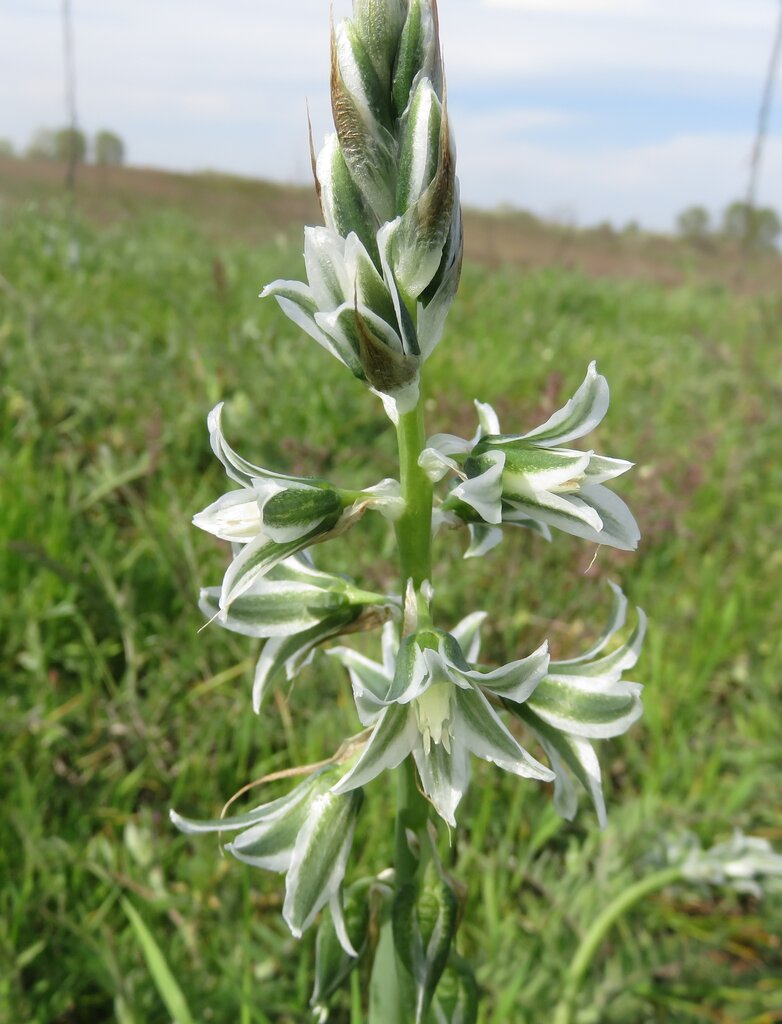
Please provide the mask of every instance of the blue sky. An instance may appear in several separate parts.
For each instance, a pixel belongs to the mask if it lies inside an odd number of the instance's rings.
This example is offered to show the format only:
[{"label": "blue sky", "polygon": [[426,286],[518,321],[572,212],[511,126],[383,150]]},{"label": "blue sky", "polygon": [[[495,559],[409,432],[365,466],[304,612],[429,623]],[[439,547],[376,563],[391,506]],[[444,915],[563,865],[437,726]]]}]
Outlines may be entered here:
[{"label": "blue sky", "polygon": [[[780,0],[440,0],[442,33],[464,200],[476,206],[509,202],[544,215],[583,224],[636,219],[651,227],[668,229],[681,207],[698,200],[716,211],[744,191],[758,103]],[[317,144],[330,128],[327,89],[328,0],[109,0],[72,0],[79,79],[78,107],[85,130],[111,126],[125,138],[132,163],[183,169],[211,168],[285,180],[309,180],[305,101],[309,100]],[[59,0],[0,0],[0,135],[23,147],[37,126],[56,126],[64,120]],[[782,92],[778,90],[759,198],[782,209]],[[349,0],[334,0],[337,17],[348,12]]]}]

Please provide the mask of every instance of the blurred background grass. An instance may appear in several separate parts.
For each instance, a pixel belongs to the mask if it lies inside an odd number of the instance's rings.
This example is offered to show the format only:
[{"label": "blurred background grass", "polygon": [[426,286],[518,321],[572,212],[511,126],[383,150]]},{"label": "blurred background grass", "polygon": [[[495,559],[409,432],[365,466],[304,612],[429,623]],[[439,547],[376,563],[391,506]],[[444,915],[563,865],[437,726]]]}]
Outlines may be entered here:
[{"label": "blurred background grass", "polygon": [[[112,178],[85,179],[75,202],[54,202],[55,183],[32,163],[0,161],[1,626],[3,815],[0,819],[0,1019],[48,1024],[169,1020],[122,899],[129,899],[167,960],[196,1021],[304,1022],[312,969],[313,941],[293,942],[280,921],[281,880],[221,858],[217,843],[181,838],[168,824],[167,809],[211,817],[238,787],[269,771],[324,757],[356,724],[347,683],[323,655],[256,718],[248,705],[255,644],[212,627],[199,635],[198,585],[219,582],[228,552],[188,521],[226,487],[208,447],[204,416],[216,401],[226,398],[229,435],[241,451],[264,465],[365,483],[395,472],[394,440],[379,404],[257,294],[273,277],[301,275],[301,223],[315,220],[310,199],[298,191],[228,179],[111,171]],[[780,482],[782,286],[776,253],[741,262],[728,249],[703,251],[664,239],[553,229],[525,217],[469,216],[464,285],[430,370],[429,431],[471,431],[473,396],[494,403],[508,427],[531,427],[572,393],[593,357],[612,385],[612,409],[590,446],[639,463],[620,488],[639,518],[644,540],[635,556],[595,548],[561,535],[551,545],[517,530],[487,559],[462,563],[463,537],[438,540],[438,610],[445,625],[478,606],[492,611],[485,647],[489,659],[528,652],[547,635],[558,658],[576,652],[600,627],[609,604],[604,579],[615,578],[650,615],[651,631],[635,677],[647,685],[645,719],[626,736],[603,747],[611,825],[601,836],[586,803],[573,825],[556,819],[547,790],[478,764],[454,847],[456,872],[470,888],[462,945],[486,992],[483,1024],[548,1020],[578,936],[603,904],[628,884],[660,837],[687,826],[709,844],[737,826],[782,845],[780,715]],[[768,1024],[782,1020],[782,897],[752,898],[671,889],[641,908],[607,941],[585,996],[583,1022],[708,1021]],[[368,520],[320,558],[377,585],[394,585],[393,545],[382,524]],[[382,780],[372,786],[355,847],[353,872],[381,869],[388,862],[392,795]]]}]

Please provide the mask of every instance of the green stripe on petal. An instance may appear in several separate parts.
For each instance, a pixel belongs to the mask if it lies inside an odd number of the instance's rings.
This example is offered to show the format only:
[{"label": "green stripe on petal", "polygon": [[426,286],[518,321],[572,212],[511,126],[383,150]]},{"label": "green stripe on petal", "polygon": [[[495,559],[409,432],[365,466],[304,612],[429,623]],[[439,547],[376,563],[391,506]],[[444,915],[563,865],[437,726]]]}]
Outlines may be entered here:
[{"label": "green stripe on petal", "polygon": [[420,744],[414,749],[413,754],[423,789],[427,797],[443,820],[452,827],[456,827],[455,812],[468,785],[470,774],[468,754],[466,747],[454,744],[451,751],[446,750],[442,743],[433,743],[427,755]]},{"label": "green stripe on petal", "polygon": [[637,683],[621,683],[608,690],[589,692],[571,685],[566,680],[553,676],[541,682],[528,702],[533,711],[555,729],[590,739],[605,739],[617,736],[625,732],[641,717],[643,710],[640,698],[641,688]]},{"label": "green stripe on petal", "polygon": [[269,496],[263,503],[261,511],[263,530],[269,538],[279,543],[294,541],[311,534],[317,528],[329,529],[336,524],[344,508],[344,504],[338,492],[330,487],[298,487],[281,489]]},{"label": "green stripe on petal", "polygon": [[593,646],[575,658],[556,662],[557,669],[589,661],[602,651],[613,636],[623,627],[626,620],[628,601],[620,587],[611,581],[607,581],[612,593],[612,606],[608,623],[603,632]]},{"label": "green stripe on petal", "polygon": [[382,713],[367,743],[353,768],[334,786],[333,793],[343,793],[367,784],[384,771],[394,769],[410,754],[419,738],[414,716],[407,705],[391,704]]},{"label": "green stripe on petal", "polygon": [[545,675],[549,665],[548,643],[544,642],[537,650],[527,657],[493,670],[478,669],[464,674],[470,681],[488,691],[512,701],[520,703],[528,699],[538,688]]},{"label": "green stripe on petal", "polygon": [[318,157],[316,171],[321,190],[321,204],[326,225],[345,238],[352,232],[356,233],[373,259],[379,266],[379,258],[375,239],[377,228],[376,218],[359,189],[353,180],[341,150],[337,136],[335,134],[328,137],[325,145]]},{"label": "green stripe on petal", "polygon": [[418,85],[405,118],[402,132],[398,171],[396,199],[396,213],[400,215],[413,203],[417,201],[432,180],[437,169],[442,111],[441,105],[430,82],[424,78]]},{"label": "green stripe on petal", "polygon": [[608,409],[609,403],[609,390],[607,380],[597,372],[595,361],[589,365],[585,379],[572,398],[543,424],[523,436],[528,439],[547,446],[560,445],[589,433],[602,421]]},{"label": "green stripe on petal", "polygon": [[307,820],[298,835],[286,879],[286,895],[283,908],[283,916],[293,935],[298,938],[312,923],[316,915],[338,893],[343,881],[358,814],[364,795],[358,790],[344,796],[338,796],[332,791],[317,795],[309,804]]},{"label": "green stripe on petal", "polygon": [[205,588],[201,590],[199,608],[208,620],[215,619],[221,627],[239,634],[256,638],[285,637],[305,630],[315,625],[325,617],[349,606],[349,601],[345,594],[297,582],[273,581],[266,576],[257,581],[250,590],[235,600],[225,614],[218,618],[220,587]]},{"label": "green stripe on petal", "polygon": [[534,778],[544,781],[552,781],[554,774],[522,748],[498,717],[484,696],[478,690],[453,687],[453,701],[457,711],[454,715],[452,728],[454,745],[462,743],[478,757],[522,777]]},{"label": "green stripe on petal", "polygon": [[541,742],[555,769],[555,809],[570,821],[574,817],[576,809],[575,792],[565,769],[569,769],[591,797],[601,829],[607,825],[607,819],[600,766],[592,745],[588,740],[572,736],[554,729],[532,711],[528,703],[520,705],[507,705],[510,710],[530,727]]},{"label": "green stripe on petal", "polygon": [[317,773],[308,778],[283,797],[261,805],[243,814],[234,816],[215,819],[199,820],[185,818],[173,810],[169,812],[172,823],[185,834],[215,833],[225,831],[236,831],[266,821],[274,820],[295,807],[307,797],[317,777]]},{"label": "green stripe on petal", "polygon": [[264,647],[256,667],[252,692],[253,708],[255,712],[259,712],[268,686],[284,671],[290,680],[306,662],[316,647],[343,632],[354,623],[361,613],[361,607],[349,607],[336,612],[320,621],[305,631],[286,637],[275,637],[269,640]]},{"label": "green stripe on petal", "polygon": [[506,454],[505,470],[503,476],[503,492],[505,497],[512,500],[518,495],[523,498],[540,491],[550,491],[556,493],[566,493],[579,490],[593,454],[559,449],[549,449],[529,446],[524,442],[501,443],[490,440],[480,442],[480,448],[487,444],[499,449]]}]

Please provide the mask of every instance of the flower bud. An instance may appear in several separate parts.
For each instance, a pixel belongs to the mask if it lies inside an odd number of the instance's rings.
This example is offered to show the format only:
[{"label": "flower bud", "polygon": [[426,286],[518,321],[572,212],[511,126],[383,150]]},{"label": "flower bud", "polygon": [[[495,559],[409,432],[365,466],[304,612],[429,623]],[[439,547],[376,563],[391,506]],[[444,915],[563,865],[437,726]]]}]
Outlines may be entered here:
[{"label": "flower bud", "polygon": [[353,18],[342,21],[332,32],[331,95],[335,133],[328,137],[316,161],[316,182],[326,229],[309,229],[304,241],[308,284],[278,280],[263,290],[262,297],[274,295],[285,313],[383,398],[388,412],[394,420],[417,403],[419,367],[440,340],[446,315],[455,295],[461,269],[462,232],[454,156],[443,89],[436,3],[432,0],[355,0]]},{"label": "flower bud", "polygon": [[411,976],[416,986],[415,1019],[416,1024],[424,1021],[449,955],[458,924],[459,900],[454,883],[433,860],[428,866],[419,889],[413,882],[400,888],[395,898],[392,914],[394,945],[399,961]]}]

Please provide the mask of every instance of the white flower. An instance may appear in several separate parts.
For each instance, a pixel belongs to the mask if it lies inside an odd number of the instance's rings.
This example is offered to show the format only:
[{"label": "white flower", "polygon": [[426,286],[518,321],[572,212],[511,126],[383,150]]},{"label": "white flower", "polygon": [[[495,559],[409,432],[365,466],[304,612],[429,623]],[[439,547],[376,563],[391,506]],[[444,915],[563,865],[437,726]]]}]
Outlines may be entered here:
[{"label": "white flower", "polygon": [[420,630],[399,643],[393,623],[386,624],[383,637],[383,663],[377,663],[347,648],[336,648],[329,653],[339,658],[350,674],[358,714],[363,724],[373,727],[370,738],[355,764],[333,789],[338,794],[366,784],[386,769],[395,768],[410,754],[414,758],[424,792],[446,823],[455,826],[455,811],[469,782],[469,753],[523,777],[552,781],[555,775],[524,750],[502,722],[486,696],[514,703],[527,701],[546,671],[549,658],[545,644],[530,656],[494,670],[472,665],[479,653],[478,629],[485,615],[477,612],[463,620],[450,634],[432,628]]},{"label": "white flower", "polygon": [[544,423],[523,435],[502,434],[496,413],[489,405],[476,402],[480,425],[475,438],[467,440],[450,435],[433,436],[418,461],[434,482],[452,471],[462,481],[452,490],[441,509],[454,512],[473,527],[473,545],[468,555],[483,554],[502,539],[497,527],[501,524],[531,527],[548,536],[550,526],[582,538],[626,550],[636,549],[640,535],[636,522],[625,503],[603,484],[633,468],[630,462],[561,447],[565,443],[588,434],[603,420],[609,406],[608,384],[592,362],[585,379],[573,397]]}]

